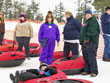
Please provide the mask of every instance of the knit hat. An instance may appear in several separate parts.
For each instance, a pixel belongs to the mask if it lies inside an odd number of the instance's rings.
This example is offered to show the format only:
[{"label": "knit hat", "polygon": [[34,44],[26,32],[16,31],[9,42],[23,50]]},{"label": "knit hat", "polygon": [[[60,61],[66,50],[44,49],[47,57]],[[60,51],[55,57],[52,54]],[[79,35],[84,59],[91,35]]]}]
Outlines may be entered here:
[{"label": "knit hat", "polygon": [[47,66],[48,68],[48,64],[44,63],[42,63],[39,68],[40,70],[42,66]]},{"label": "knit hat", "polygon": [[92,16],[92,14],[91,10],[85,10],[85,16],[87,14],[91,14]]},{"label": "knit hat", "polygon": [[97,10],[93,10],[92,13],[93,15],[98,14]]},{"label": "knit hat", "polygon": [[26,15],[24,14],[22,14],[18,17],[24,17],[26,20]]}]

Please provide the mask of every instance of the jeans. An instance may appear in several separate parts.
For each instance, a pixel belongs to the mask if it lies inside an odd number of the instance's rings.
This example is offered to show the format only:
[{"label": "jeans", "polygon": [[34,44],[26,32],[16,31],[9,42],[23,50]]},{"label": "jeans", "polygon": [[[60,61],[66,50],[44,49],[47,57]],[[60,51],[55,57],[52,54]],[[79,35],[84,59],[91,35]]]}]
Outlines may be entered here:
[{"label": "jeans", "polygon": [[16,37],[16,38],[18,45],[18,51],[22,52],[22,49],[24,45],[26,57],[29,57],[30,55],[30,50],[29,45],[30,41],[30,37]]},{"label": "jeans", "polygon": [[4,37],[4,33],[1,33],[0,31],[0,45],[2,45],[2,42]]},{"label": "jeans", "polygon": [[79,55],[78,51],[79,47],[77,43],[72,43],[64,42],[64,52],[63,57],[68,57],[70,53],[71,50],[72,52],[72,56],[78,56]]},{"label": "jeans", "polygon": [[84,69],[85,72],[93,73],[98,74],[98,69],[96,57],[97,55],[97,51],[98,45],[94,43],[85,43],[87,44],[82,44],[82,51],[84,60],[86,65]]},{"label": "jeans", "polygon": [[104,44],[105,44],[104,50],[103,59],[108,59],[109,58],[110,60],[110,36],[108,36],[104,34],[103,36],[104,40]]}]

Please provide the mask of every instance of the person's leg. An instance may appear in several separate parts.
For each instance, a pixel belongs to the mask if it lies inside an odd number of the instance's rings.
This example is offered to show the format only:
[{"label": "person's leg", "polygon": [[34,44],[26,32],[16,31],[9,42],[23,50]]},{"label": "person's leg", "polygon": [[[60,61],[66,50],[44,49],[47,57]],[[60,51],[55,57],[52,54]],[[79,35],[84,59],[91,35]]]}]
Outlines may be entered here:
[{"label": "person's leg", "polygon": [[22,52],[23,44],[23,38],[21,37],[16,37],[16,38],[18,45],[18,51]]},{"label": "person's leg", "polygon": [[110,47],[110,40],[108,36],[104,35],[103,34],[104,41],[104,45],[105,45],[104,49],[103,60],[106,59],[108,59],[108,55],[110,54],[110,49],[109,51]]},{"label": "person's leg", "polygon": [[74,59],[78,58],[79,54],[78,50],[79,48],[79,47],[77,43],[70,43],[69,45],[70,49],[72,52],[72,59]]},{"label": "person's leg", "polygon": [[68,57],[70,53],[69,43],[65,42],[64,43],[64,48],[63,57]]},{"label": "person's leg", "polygon": [[26,57],[30,57],[30,49],[29,45],[30,41],[30,37],[23,37],[23,41],[25,50]]},{"label": "person's leg", "polygon": [[34,74],[29,72],[24,72],[26,73],[22,73],[18,76],[20,77],[17,77],[19,82],[26,81],[32,79],[40,78],[38,76]]},{"label": "person's leg", "polygon": [[97,55],[97,51],[98,45],[94,43],[90,43],[90,46],[87,48],[88,58],[89,63],[90,67],[90,71],[91,75],[92,73],[97,75],[98,73],[98,69],[96,57]]},{"label": "person's leg", "polygon": [[89,74],[90,71],[89,66],[88,55],[86,51],[86,47],[84,43],[82,46],[82,50],[83,58],[85,62],[86,65],[84,69],[84,72],[88,72]]},{"label": "person's leg", "polygon": [[47,61],[45,62],[49,65],[51,65],[51,64],[53,60],[53,56],[55,45],[55,40],[49,40],[48,43],[49,43],[48,50]]},{"label": "person's leg", "polygon": [[42,52],[41,52],[39,60],[41,64],[44,63],[46,63],[47,59],[48,51],[48,45],[49,47],[48,43],[48,41],[45,48],[43,46],[42,48]]}]

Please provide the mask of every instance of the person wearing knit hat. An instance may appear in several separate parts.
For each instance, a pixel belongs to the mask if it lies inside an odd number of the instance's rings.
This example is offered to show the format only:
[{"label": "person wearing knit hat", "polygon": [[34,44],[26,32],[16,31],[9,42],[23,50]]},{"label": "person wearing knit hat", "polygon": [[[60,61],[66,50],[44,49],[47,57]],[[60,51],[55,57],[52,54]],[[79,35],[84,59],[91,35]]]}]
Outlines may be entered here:
[{"label": "person wearing knit hat", "polygon": [[49,76],[57,74],[57,69],[55,67],[49,66],[45,63],[42,63],[39,68],[40,69],[30,69],[18,71],[15,72],[15,77],[11,72],[10,77],[10,79],[14,82],[12,83],[17,83],[29,80],[34,79],[35,79],[39,78],[37,79],[42,78],[49,77]]},{"label": "person wearing knit hat", "polygon": [[5,28],[5,24],[3,14],[4,13],[0,12],[0,45],[2,45],[3,37],[4,39]]},{"label": "person wearing knit hat", "polygon": [[18,44],[18,51],[20,51],[22,52],[23,45],[25,49],[26,58],[29,60],[30,60],[30,50],[29,46],[30,38],[34,37],[33,36],[33,29],[31,23],[28,22],[25,14],[21,14],[19,17],[19,22],[18,22],[14,31],[14,41],[16,37],[16,39]]},{"label": "person wearing knit hat", "polygon": [[97,51],[99,40],[100,29],[99,26],[98,22],[95,16],[92,16],[92,14],[91,10],[86,10],[85,12],[85,16],[87,20],[86,19],[86,24],[82,29],[80,35],[80,43],[82,46],[82,51],[84,60],[86,64],[86,65],[83,72],[82,73],[83,75],[87,75],[90,74],[92,78],[93,77],[96,77],[98,74],[98,69],[96,57],[97,55]]}]

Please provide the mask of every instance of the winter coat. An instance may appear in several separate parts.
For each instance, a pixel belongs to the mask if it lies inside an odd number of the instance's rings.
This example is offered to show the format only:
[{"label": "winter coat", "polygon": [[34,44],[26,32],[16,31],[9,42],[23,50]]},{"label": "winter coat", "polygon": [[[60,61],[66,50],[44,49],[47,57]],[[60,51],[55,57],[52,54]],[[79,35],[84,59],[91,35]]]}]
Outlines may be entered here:
[{"label": "winter coat", "polygon": [[33,37],[33,29],[30,23],[26,21],[27,22],[19,23],[21,22],[17,23],[14,33],[14,38],[17,37]]},{"label": "winter coat", "polygon": [[0,31],[1,33],[5,33],[5,25],[3,17],[1,18],[0,19],[1,23],[0,24]]},{"label": "winter coat", "polygon": [[103,33],[108,34],[110,34],[110,15],[106,14],[108,13],[103,13],[101,17],[101,19],[102,29]]},{"label": "winter coat", "polygon": [[60,40],[60,33],[57,25],[55,24],[53,24],[43,23],[40,28],[38,37],[40,44],[41,42],[41,40],[44,39],[57,40],[58,43]]},{"label": "winter coat", "polygon": [[96,43],[98,46],[99,38],[100,30],[98,22],[95,16],[93,16],[86,21],[86,25],[82,28],[80,35],[80,42],[81,44],[84,43],[84,40],[88,40],[93,43]]},{"label": "winter coat", "polygon": [[72,15],[70,18],[68,18],[66,23],[64,27],[63,34],[64,32],[64,40],[72,40],[79,39],[79,36],[82,25],[81,25],[80,21],[74,18],[73,17]]}]

